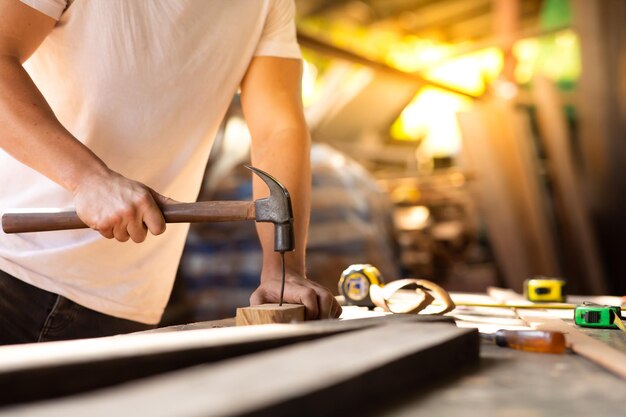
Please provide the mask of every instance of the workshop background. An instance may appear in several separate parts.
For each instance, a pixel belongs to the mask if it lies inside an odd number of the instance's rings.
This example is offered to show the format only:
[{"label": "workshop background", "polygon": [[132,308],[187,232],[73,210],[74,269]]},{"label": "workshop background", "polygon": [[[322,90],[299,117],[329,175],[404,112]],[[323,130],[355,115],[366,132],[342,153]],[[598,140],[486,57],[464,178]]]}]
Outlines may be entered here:
[{"label": "workshop background", "polygon": [[[409,276],[435,281],[448,290],[482,292],[491,284],[521,291],[523,280],[534,275],[567,277],[569,293],[625,294],[626,178],[619,166],[626,161],[626,55],[626,1],[613,0],[296,0],[298,37],[304,55],[303,98],[312,137],[313,197],[307,261],[309,277],[335,290],[341,272],[352,263],[370,263],[378,267],[387,281]],[[192,225],[175,286],[162,325],[232,317],[237,306],[245,305],[259,280],[261,254],[253,223]],[[250,173],[242,168],[249,158],[249,134],[236,96],[216,140],[199,200],[245,200],[251,198]]]}]

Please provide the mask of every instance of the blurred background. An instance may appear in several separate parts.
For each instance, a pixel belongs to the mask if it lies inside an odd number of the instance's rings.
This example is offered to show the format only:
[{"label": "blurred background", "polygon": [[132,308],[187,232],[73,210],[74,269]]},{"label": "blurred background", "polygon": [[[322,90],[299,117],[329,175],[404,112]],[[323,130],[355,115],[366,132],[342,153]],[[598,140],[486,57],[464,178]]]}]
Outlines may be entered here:
[{"label": "blurred background", "polygon": [[[296,0],[298,37],[304,56],[302,95],[312,136],[313,198],[307,265],[310,277],[335,291],[341,272],[352,263],[371,263],[378,267],[387,281],[409,276],[436,281],[447,290],[481,292],[490,284],[521,290],[524,279],[534,275],[566,277],[570,294],[626,294],[624,240],[626,233],[626,178],[620,166],[626,163],[626,5],[623,0]],[[237,306],[246,305],[260,275],[261,254],[253,223],[226,223],[192,227],[163,325],[233,316]],[[250,173],[241,167],[249,160],[249,134],[236,96],[214,146],[200,199],[242,200],[251,198]]]}]

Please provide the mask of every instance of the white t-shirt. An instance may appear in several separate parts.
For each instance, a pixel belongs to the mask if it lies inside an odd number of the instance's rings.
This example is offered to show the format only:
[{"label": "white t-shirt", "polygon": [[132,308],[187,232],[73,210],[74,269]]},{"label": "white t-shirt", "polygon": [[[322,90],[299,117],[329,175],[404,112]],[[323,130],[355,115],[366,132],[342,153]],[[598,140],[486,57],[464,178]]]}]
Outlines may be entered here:
[{"label": "white t-shirt", "polygon": [[[214,136],[229,104],[254,56],[274,56],[299,59],[300,54],[295,35],[293,0],[73,0],[21,0],[26,4],[57,20],[57,25],[25,66],[63,125],[92,150],[112,169],[178,201],[196,201]],[[64,231],[7,235],[0,231],[0,269],[40,288],[60,294],[84,306],[114,316],[152,324],[158,322],[168,299],[189,225],[171,224],[162,236],[150,236],[141,244],[108,240],[91,230]],[[0,150],[0,210],[53,207],[72,208],[73,201],[70,193]]]}]

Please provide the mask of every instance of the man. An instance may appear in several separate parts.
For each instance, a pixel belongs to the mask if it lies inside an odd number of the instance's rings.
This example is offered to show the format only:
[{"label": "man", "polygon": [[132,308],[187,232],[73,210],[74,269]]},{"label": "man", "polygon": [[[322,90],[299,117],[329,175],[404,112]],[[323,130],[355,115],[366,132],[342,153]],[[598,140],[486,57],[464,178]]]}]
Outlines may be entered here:
[{"label": "man", "polygon": [[[329,291],[305,278],[304,256],[310,197],[309,136],[304,121],[300,97],[301,60],[295,37],[293,0],[116,0],[0,0],[0,147],[0,209],[74,206],[82,220],[94,230],[67,231],[0,236],[0,343],[16,343],[109,335],[148,328],[158,323],[170,291],[189,225],[167,225],[158,206],[174,201],[195,201],[214,135],[233,95],[240,88],[243,109],[252,135],[252,164],[275,175],[290,190],[294,206],[296,251],[287,255],[286,301],[305,304],[308,319],[337,317],[341,310]],[[257,227],[264,251],[261,284],[251,297],[251,303],[276,302],[279,296],[281,272],[280,259],[273,251],[273,225],[264,224]],[[255,198],[260,198],[264,187],[255,181]]]}]

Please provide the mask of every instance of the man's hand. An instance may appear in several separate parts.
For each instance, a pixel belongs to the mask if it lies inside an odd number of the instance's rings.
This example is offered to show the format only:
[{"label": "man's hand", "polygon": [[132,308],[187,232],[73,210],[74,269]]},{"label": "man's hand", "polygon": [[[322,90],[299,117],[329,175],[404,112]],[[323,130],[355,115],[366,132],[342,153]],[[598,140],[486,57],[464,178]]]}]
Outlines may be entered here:
[{"label": "man's hand", "polygon": [[122,242],[130,240],[139,243],[144,241],[148,231],[154,235],[159,235],[165,231],[166,225],[159,205],[176,202],[161,195],[141,183],[131,180],[109,170],[105,170],[85,177],[73,191],[77,215],[90,227],[98,231],[106,238],[114,238]]},{"label": "man's hand", "polygon": [[[303,275],[287,270],[284,297],[284,303],[303,304],[306,310],[306,320],[338,318],[343,310],[329,290],[314,282],[307,279]],[[280,297],[281,283],[281,272],[261,277],[261,284],[253,294],[250,299],[251,306],[266,303],[277,303]]]},{"label": "man's hand", "polygon": [[64,128],[22,65],[40,45],[56,24],[53,19],[18,1],[0,1],[0,147],[15,158],[49,178],[73,194],[78,215],[87,225],[97,230],[105,237],[125,241],[129,238],[138,243],[145,239],[148,231],[154,234],[161,234],[165,229],[165,223],[158,205],[171,202],[144,185],[123,177],[107,168],[105,163]]}]

